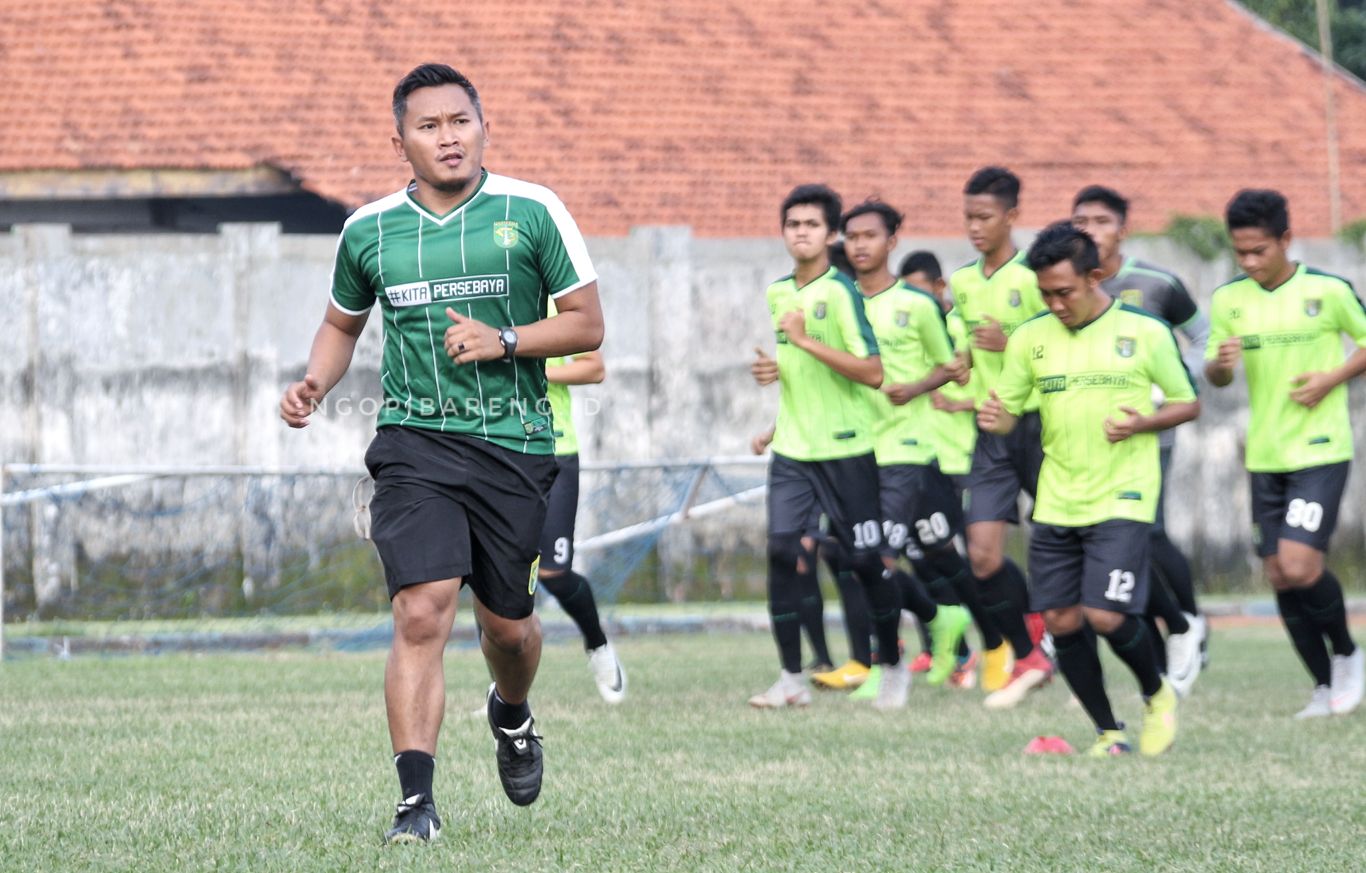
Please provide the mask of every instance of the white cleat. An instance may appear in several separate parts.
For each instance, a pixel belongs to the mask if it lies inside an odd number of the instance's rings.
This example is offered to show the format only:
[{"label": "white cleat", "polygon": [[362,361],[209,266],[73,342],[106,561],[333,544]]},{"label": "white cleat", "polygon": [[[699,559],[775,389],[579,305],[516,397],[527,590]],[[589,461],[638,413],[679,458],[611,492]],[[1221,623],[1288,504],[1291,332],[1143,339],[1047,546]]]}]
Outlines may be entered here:
[{"label": "white cleat", "polygon": [[777,682],[765,691],[750,698],[749,705],[756,708],[767,709],[778,709],[788,707],[805,707],[811,703],[811,691],[804,675],[782,671]]},{"label": "white cleat", "polygon": [[589,666],[600,695],[609,704],[618,704],[625,698],[627,684],[627,678],[613,647],[610,642],[588,651]]},{"label": "white cleat", "polygon": [[1310,701],[1306,707],[1293,716],[1298,720],[1326,717],[1332,715],[1331,702],[1331,689],[1327,686],[1316,686]]},{"label": "white cleat", "polygon": [[1200,644],[1204,635],[1203,618],[1183,612],[1191,628],[1185,633],[1169,635],[1166,642],[1167,665],[1167,677],[1179,697],[1184,698],[1188,696],[1202,668]]},{"label": "white cleat", "polygon": [[1332,714],[1345,715],[1354,710],[1363,701],[1363,693],[1366,689],[1366,653],[1359,644],[1351,655],[1332,657],[1331,689],[1330,706]]},{"label": "white cleat", "polygon": [[912,675],[903,662],[882,669],[877,695],[872,702],[872,707],[882,712],[905,708],[912,679]]}]

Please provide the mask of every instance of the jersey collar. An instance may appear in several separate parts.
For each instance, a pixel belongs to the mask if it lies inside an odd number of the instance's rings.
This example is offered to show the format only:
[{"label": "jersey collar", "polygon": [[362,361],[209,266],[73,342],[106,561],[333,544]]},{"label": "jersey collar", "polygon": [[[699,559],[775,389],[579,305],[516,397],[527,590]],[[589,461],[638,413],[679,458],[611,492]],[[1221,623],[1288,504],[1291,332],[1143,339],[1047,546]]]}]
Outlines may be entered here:
[{"label": "jersey collar", "polygon": [[1110,313],[1118,308],[1122,304],[1118,299],[1111,297],[1110,301],[1105,310],[1094,318],[1072,330],[1074,334],[1080,333],[1081,331],[1107,317]]},{"label": "jersey collar", "polygon": [[444,216],[437,216],[417,202],[413,195],[415,188],[415,181],[411,181],[404,189],[404,196],[408,205],[427,220],[439,225],[444,225],[464,210],[473,200],[479,196],[489,177],[487,169],[482,169],[479,183],[469,196]]},{"label": "jersey collar", "polygon": [[997,275],[1008,266],[1013,263],[1022,262],[1025,255],[1025,251],[1017,248],[1015,253],[995,271],[989,276],[985,273],[985,256],[983,255],[978,258],[976,264],[979,273],[984,281],[989,281]]},{"label": "jersey collar", "polygon": [[1275,288],[1269,289],[1262,286],[1254,280],[1251,280],[1256,287],[1264,293],[1269,294],[1273,294],[1281,289],[1286,287],[1300,277],[1305,270],[1305,264],[1302,262],[1298,262],[1294,271],[1287,279]]}]

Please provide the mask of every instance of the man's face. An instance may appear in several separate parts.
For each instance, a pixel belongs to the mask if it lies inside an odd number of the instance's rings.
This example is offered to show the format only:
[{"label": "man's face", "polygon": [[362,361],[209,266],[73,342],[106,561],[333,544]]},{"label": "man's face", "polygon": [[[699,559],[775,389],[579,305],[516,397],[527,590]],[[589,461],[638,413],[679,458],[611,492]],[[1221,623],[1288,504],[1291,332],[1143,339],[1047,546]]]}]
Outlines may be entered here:
[{"label": "man's face", "polygon": [[1079,275],[1069,259],[1037,271],[1037,280],[1040,292],[1049,309],[1065,326],[1074,329],[1086,324],[1098,315],[1108,303],[1108,298],[1099,292],[1100,270]]},{"label": "man's face", "polygon": [[877,273],[885,269],[888,258],[896,243],[896,238],[888,233],[886,224],[882,216],[875,213],[865,213],[850,219],[844,229],[846,253],[857,274],[861,276]]},{"label": "man's face", "polygon": [[975,249],[984,253],[998,250],[1008,242],[1013,222],[1018,212],[1016,208],[1006,209],[995,196],[989,194],[965,195],[964,207],[965,223],[968,237]]},{"label": "man's face", "polygon": [[836,235],[833,229],[827,226],[822,208],[814,204],[799,204],[788,208],[782,229],[783,237],[787,250],[794,260],[801,262],[808,262],[815,259],[827,251],[829,245],[834,243]]},{"label": "man's face", "polygon": [[1289,265],[1288,251],[1292,234],[1288,231],[1279,239],[1266,229],[1254,227],[1233,229],[1230,234],[1238,264],[1247,275],[1264,287],[1271,287],[1286,271]]},{"label": "man's face", "polygon": [[392,140],[397,157],[411,164],[415,178],[444,193],[459,194],[479,179],[482,169],[482,155],[487,142],[488,131],[465,90],[459,86],[451,84],[417,89],[408,96],[401,136],[395,135]]},{"label": "man's face", "polygon": [[1073,226],[1091,236],[1097,246],[1102,264],[1110,260],[1119,250],[1120,245],[1127,235],[1126,226],[1119,216],[1099,201],[1079,203],[1074,209],[1072,219]]}]

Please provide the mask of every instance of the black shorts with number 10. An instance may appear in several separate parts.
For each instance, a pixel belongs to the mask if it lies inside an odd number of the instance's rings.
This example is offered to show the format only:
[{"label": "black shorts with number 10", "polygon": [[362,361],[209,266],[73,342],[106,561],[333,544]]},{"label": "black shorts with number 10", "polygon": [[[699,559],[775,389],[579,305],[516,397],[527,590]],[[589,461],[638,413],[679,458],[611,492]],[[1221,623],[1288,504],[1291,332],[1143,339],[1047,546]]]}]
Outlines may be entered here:
[{"label": "black shorts with number 10", "polygon": [[829,533],[850,553],[879,550],[882,543],[882,531],[878,484],[878,469],[873,453],[846,458],[817,461],[799,461],[775,454],[769,470],[768,508],[770,537],[807,534],[814,511],[819,507],[829,519]]}]

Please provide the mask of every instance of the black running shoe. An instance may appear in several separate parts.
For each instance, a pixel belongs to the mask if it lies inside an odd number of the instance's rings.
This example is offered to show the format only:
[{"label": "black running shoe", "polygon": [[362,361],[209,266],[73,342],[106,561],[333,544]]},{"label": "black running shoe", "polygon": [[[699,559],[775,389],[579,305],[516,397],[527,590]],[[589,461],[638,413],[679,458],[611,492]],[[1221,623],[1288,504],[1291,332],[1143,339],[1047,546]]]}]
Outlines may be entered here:
[{"label": "black running shoe", "polygon": [[397,805],[393,826],[385,835],[385,844],[394,844],[424,842],[435,840],[440,835],[441,822],[430,796],[424,793],[419,793],[404,800]]},{"label": "black running shoe", "polygon": [[543,770],[541,737],[534,732],[534,718],[530,717],[517,729],[501,728],[493,722],[491,699],[494,689],[490,687],[489,723],[495,739],[499,777],[507,797],[516,805],[527,806],[534,802],[540,794]]}]

